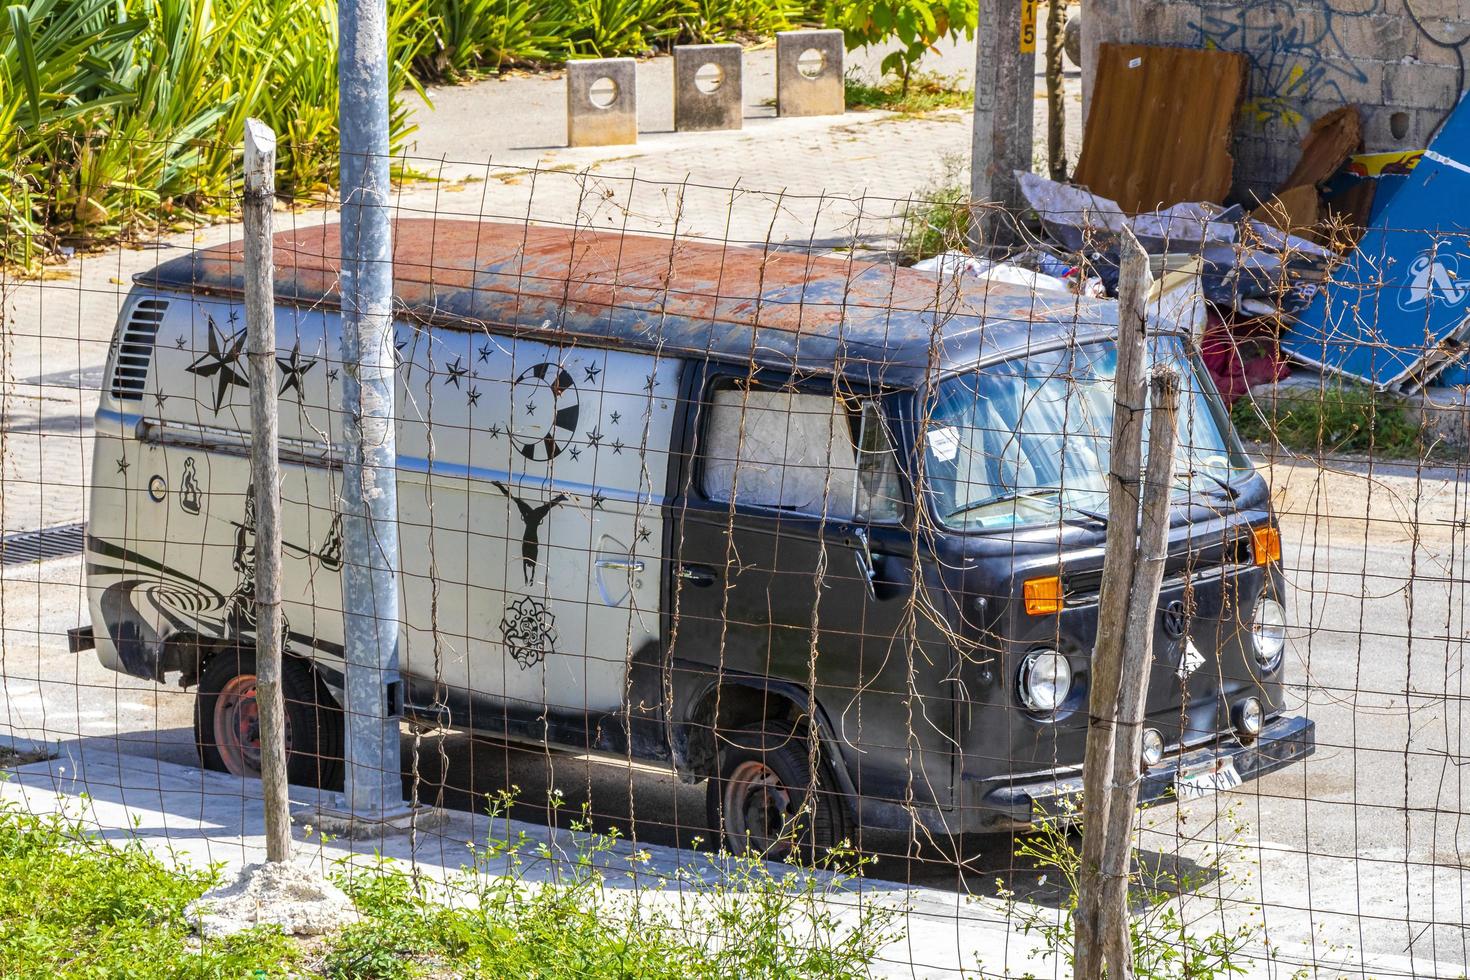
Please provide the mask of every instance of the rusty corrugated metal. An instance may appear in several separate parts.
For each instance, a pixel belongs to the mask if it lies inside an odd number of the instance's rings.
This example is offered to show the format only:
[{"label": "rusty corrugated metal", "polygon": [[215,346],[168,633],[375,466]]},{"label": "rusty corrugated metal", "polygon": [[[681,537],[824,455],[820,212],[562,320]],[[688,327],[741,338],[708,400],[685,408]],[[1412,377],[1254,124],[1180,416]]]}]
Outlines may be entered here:
[{"label": "rusty corrugated metal", "polygon": [[[889,265],[692,240],[492,222],[413,219],[396,221],[394,235],[395,293],[400,316],[425,322],[585,337],[606,342],[807,370],[832,371],[898,383],[917,374],[1052,342],[1060,335],[1110,333],[1117,316],[1111,304],[1059,296],[1039,296],[1019,287],[953,279]],[[334,224],[275,235],[276,290],[281,302],[312,306],[339,303],[339,227]],[[164,263],[137,281],[154,287],[231,294],[242,290],[243,251],[233,242]]]}]

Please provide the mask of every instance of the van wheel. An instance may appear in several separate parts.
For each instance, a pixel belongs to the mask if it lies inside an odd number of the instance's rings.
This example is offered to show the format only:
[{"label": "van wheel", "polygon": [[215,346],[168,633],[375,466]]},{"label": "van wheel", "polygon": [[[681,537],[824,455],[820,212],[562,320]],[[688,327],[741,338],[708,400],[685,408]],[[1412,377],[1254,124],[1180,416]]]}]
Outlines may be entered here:
[{"label": "van wheel", "polygon": [[[203,767],[247,778],[260,778],[259,714],[256,699],[256,666],[254,649],[230,647],[222,650],[209,660],[201,675],[196,699],[195,734]],[[297,658],[282,656],[282,688],[286,725],[287,779],[292,784],[328,788],[340,787],[342,778],[343,714],[309,666]]]},{"label": "van wheel", "polygon": [[803,860],[813,862],[823,859],[831,849],[850,839],[850,820],[846,799],[837,791],[828,760],[818,758],[818,778],[813,780],[807,738],[784,725],[767,724],[721,734],[717,776],[708,781],[707,806],[710,825],[730,852],[783,860],[796,851]]}]

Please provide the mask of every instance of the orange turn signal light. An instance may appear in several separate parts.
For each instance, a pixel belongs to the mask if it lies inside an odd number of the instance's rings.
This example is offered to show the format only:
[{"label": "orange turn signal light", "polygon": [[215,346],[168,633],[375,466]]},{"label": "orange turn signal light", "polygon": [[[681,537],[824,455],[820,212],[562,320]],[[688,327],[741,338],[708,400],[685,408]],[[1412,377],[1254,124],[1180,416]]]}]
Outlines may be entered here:
[{"label": "orange turn signal light", "polygon": [[1264,566],[1272,562],[1279,562],[1282,554],[1281,548],[1280,531],[1275,527],[1267,526],[1255,528],[1251,530],[1254,563],[1259,566]]},{"label": "orange turn signal light", "polygon": [[1025,580],[1023,584],[1023,593],[1026,612],[1030,615],[1045,615],[1060,612],[1063,607],[1063,591],[1060,576],[1049,576]]}]

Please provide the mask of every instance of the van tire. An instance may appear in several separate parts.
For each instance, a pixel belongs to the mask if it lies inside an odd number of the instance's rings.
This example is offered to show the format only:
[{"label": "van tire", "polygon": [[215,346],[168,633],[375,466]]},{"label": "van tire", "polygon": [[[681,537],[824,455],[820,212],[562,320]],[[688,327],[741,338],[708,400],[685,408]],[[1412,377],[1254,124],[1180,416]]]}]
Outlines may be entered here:
[{"label": "van tire", "polygon": [[[343,776],[343,713],[311,667],[299,658],[282,656],[281,682],[288,736],[287,755],[287,778],[291,784],[329,789],[340,788]],[[253,761],[246,746],[219,743],[216,725],[230,726],[231,717],[218,717],[221,711],[231,712],[236,725],[249,724],[248,716],[241,721],[240,708],[243,704],[247,713],[252,711],[257,658],[252,647],[225,647],[209,659],[200,676],[195,708],[195,736],[203,768],[258,779],[258,747]]]},{"label": "van tire", "polygon": [[[777,721],[716,734],[719,743],[716,775],[708,781],[707,808],[710,827],[726,849],[735,854],[750,854],[778,860],[796,851],[808,864],[825,860],[832,849],[851,840],[851,821],[848,803],[840,791],[825,754],[818,755],[816,780],[812,778],[807,731]],[[784,830],[773,833],[776,813],[784,814]]]}]

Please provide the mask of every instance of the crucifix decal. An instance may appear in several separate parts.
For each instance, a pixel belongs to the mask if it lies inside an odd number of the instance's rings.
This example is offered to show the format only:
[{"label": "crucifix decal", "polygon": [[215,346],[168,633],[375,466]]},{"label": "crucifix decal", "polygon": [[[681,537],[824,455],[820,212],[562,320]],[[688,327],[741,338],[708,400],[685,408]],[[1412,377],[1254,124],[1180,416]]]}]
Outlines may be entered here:
[{"label": "crucifix decal", "polygon": [[536,566],[539,553],[539,527],[553,508],[569,498],[564,494],[559,494],[547,502],[538,506],[534,506],[517,497],[502,483],[498,481],[490,482],[518,507],[524,525],[521,549],[524,581],[528,586],[534,583]]}]

